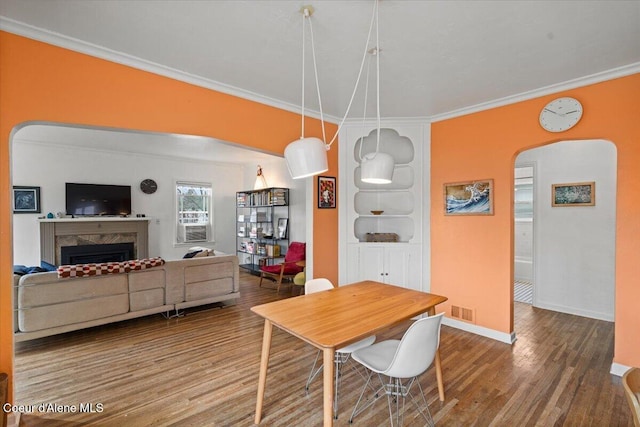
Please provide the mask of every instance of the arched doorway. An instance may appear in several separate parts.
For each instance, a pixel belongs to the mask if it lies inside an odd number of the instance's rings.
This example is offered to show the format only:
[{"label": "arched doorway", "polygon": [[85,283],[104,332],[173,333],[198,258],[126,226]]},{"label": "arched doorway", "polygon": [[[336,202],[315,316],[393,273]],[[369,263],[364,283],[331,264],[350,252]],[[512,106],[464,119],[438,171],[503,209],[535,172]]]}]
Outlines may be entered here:
[{"label": "arched doorway", "polygon": [[[546,309],[608,321],[614,321],[615,293],[615,257],[617,152],[614,144],[604,140],[583,140],[579,141],[563,141],[523,151],[515,158],[514,167],[522,165],[534,165],[535,173],[533,181],[532,256],[533,306]],[[581,183],[585,187],[593,182],[593,204],[581,202],[577,204],[557,203],[552,199],[554,186],[561,192],[563,187]],[[514,234],[514,246],[517,242],[518,236]]]}]

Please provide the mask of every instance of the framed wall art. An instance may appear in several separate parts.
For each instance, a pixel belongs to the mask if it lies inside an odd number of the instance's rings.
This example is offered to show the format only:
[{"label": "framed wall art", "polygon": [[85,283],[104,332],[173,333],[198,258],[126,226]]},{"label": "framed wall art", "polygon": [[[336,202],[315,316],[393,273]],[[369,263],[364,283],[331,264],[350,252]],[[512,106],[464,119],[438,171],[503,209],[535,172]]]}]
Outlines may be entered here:
[{"label": "framed wall art", "polygon": [[41,213],[40,198],[40,187],[26,186],[13,186],[12,193],[13,209],[13,213]]},{"label": "framed wall art", "polygon": [[318,208],[336,208],[336,177],[318,176]]},{"label": "framed wall art", "polygon": [[493,179],[485,179],[487,180],[469,181],[444,184],[445,215],[493,215]]},{"label": "framed wall art", "polygon": [[288,219],[286,218],[279,218],[277,222],[277,238],[282,239],[287,239],[288,231]]},{"label": "framed wall art", "polygon": [[552,184],[552,207],[592,206],[595,206],[595,182],[583,182],[579,183]]}]

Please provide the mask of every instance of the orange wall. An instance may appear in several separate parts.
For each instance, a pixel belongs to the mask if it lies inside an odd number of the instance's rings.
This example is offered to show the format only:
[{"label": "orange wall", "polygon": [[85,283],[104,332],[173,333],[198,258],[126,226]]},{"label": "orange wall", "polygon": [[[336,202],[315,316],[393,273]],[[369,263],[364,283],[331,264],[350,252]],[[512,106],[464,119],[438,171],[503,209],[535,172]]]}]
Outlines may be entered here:
[{"label": "orange wall", "polygon": [[[300,136],[300,115],[131,68],[0,31],[0,371],[12,372],[13,347],[11,289],[12,270],[10,178],[10,133],[15,126],[28,121],[44,121],[208,136],[282,154],[287,143]],[[337,282],[337,245],[338,227],[337,210],[319,210],[314,207],[314,268],[317,275],[327,277]],[[306,128],[307,136],[321,136],[319,121],[309,118]],[[333,148],[329,157],[330,170],[325,174],[337,176],[337,149]],[[337,126],[327,124],[327,135],[334,135]]]},{"label": "orange wall", "polygon": [[[450,300],[441,308],[448,313],[451,304],[476,309],[476,324],[506,333],[513,332],[512,308],[513,250],[513,172],[515,156],[523,150],[562,140],[603,139],[615,142],[618,157],[616,233],[615,362],[629,366],[640,366],[640,341],[638,333],[640,313],[636,305],[640,299],[640,281],[637,270],[640,260],[640,74],[628,76],[560,93],[443,121],[432,124],[431,206],[431,288],[434,293],[446,295]],[[483,179],[494,178],[494,216],[444,216],[443,183]],[[585,111],[581,120],[572,130],[557,134],[546,132],[538,124],[538,113],[547,102],[558,96],[573,96],[582,102]]]}]

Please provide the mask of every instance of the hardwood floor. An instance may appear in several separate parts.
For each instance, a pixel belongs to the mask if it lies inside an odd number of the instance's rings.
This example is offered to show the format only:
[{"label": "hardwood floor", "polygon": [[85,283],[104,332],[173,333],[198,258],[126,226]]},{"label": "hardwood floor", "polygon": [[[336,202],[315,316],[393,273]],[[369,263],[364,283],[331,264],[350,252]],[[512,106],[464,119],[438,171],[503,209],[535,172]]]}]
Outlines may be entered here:
[{"label": "hardwood floor", "polygon": [[[22,405],[56,404],[76,406],[76,412],[35,412],[22,414],[20,426],[253,426],[263,324],[263,320],[249,311],[250,306],[292,296],[286,287],[279,297],[274,290],[257,287],[257,277],[241,274],[241,299],[236,305],[220,308],[190,309],[186,316],[167,320],[157,315],[23,343],[16,343],[15,372],[15,403]],[[613,324],[534,308],[516,302],[517,343],[511,346],[445,326],[441,333],[441,354],[447,401],[441,404],[438,399],[433,366],[420,379],[437,426],[633,426],[631,415],[626,403],[620,378],[609,374],[613,348]],[[322,426],[322,378],[316,379],[308,394],[303,388],[316,351],[311,346],[275,328],[273,338],[262,426]],[[348,419],[363,382],[352,370],[346,370],[341,387],[338,426],[349,426]],[[382,400],[354,420],[354,426],[388,425],[386,402]],[[404,323],[377,337],[383,339],[401,336],[409,323]],[[405,420],[405,425],[421,425],[421,419],[410,413]],[[80,412],[78,406],[91,402],[95,413]]]}]

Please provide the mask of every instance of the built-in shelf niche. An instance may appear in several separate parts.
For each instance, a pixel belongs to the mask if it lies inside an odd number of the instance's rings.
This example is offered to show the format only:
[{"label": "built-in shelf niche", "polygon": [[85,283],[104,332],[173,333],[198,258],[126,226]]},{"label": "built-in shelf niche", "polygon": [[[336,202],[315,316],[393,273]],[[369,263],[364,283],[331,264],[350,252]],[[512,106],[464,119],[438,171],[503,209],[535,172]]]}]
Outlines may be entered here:
[{"label": "built-in shelf niche", "polygon": [[[413,164],[415,157],[415,147],[410,138],[400,135],[396,130],[388,128],[382,128],[380,134],[380,151],[392,156],[395,163],[393,178],[390,184],[378,185],[361,182],[361,171],[359,166],[355,167],[353,177],[356,190],[353,200],[353,206],[356,216],[354,221],[353,232],[359,242],[367,242],[367,233],[397,233],[399,242],[408,242],[414,237],[415,229],[414,221],[411,217],[416,208],[413,190],[415,183],[415,175]],[[361,156],[375,152],[377,143],[377,130],[373,129],[367,136],[359,138],[354,145],[353,154],[355,161],[359,164]],[[374,215],[372,211],[384,211],[379,215]]]},{"label": "built-in shelf niche", "polygon": [[354,233],[360,242],[367,242],[366,237],[367,233],[394,233],[398,235],[398,242],[409,242],[414,236],[414,223],[412,219],[406,216],[398,217],[368,217],[360,216],[355,220],[354,227]]},{"label": "built-in shelf niche", "polygon": [[409,215],[415,210],[414,202],[414,198],[412,193],[408,191],[389,191],[385,192],[377,191],[361,191],[355,194],[354,201],[354,207],[358,215],[364,216],[373,215],[372,211],[383,211],[379,216]]}]

